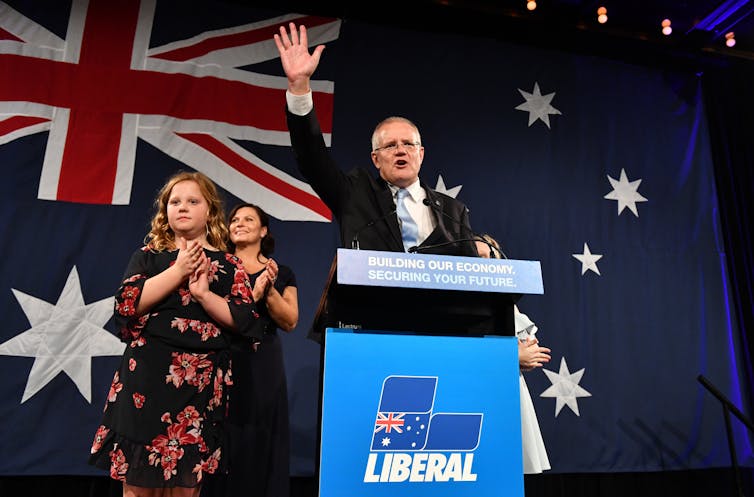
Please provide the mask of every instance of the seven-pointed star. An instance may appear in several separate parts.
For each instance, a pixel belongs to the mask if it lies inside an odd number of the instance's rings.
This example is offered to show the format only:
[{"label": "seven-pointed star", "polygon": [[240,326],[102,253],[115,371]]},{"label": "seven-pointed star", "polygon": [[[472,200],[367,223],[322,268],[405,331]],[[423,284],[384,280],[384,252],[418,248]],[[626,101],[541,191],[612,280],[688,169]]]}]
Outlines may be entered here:
[{"label": "seven-pointed star", "polygon": [[439,192],[447,195],[455,199],[460,192],[463,185],[459,185],[448,189],[445,184],[442,175],[438,175],[438,179],[435,188],[435,190]]},{"label": "seven-pointed star", "polygon": [[585,370],[584,368],[574,373],[570,373],[564,356],[562,357],[559,372],[557,373],[546,369],[542,369],[552,384],[552,385],[539,395],[542,397],[556,397],[556,403],[555,416],[556,418],[565,404],[578,416],[580,416],[578,407],[577,398],[582,397],[590,397],[591,393],[587,391],[579,385]]},{"label": "seven-pointed star", "polygon": [[541,95],[539,85],[535,82],[532,94],[519,89],[520,94],[525,98],[525,102],[515,107],[515,109],[529,112],[529,118],[528,125],[529,127],[538,120],[542,121],[550,128],[549,114],[561,115],[561,112],[550,104],[556,92],[545,95]]},{"label": "seven-pointed star", "polygon": [[32,397],[61,372],[65,372],[73,381],[84,398],[91,404],[91,357],[121,355],[126,345],[103,327],[113,314],[114,297],[110,297],[90,304],[84,304],[77,270],[74,265],[56,304],[52,304],[12,288],[12,290],[32,327],[0,345],[0,355],[31,357],[35,359],[27,380],[21,403]]},{"label": "seven-pointed star", "polygon": [[603,256],[599,254],[593,254],[591,253],[587,243],[585,241],[583,252],[582,254],[573,254],[571,255],[582,263],[582,276],[588,270],[592,271],[599,275],[601,275],[596,263]]},{"label": "seven-pointed star", "polygon": [[606,175],[613,188],[611,192],[604,196],[605,199],[614,200],[618,201],[618,216],[627,207],[633,212],[636,217],[639,217],[636,205],[636,202],[644,202],[648,200],[637,192],[638,188],[642,180],[640,179],[629,182],[624,169],[621,169],[620,180],[617,180],[608,175]]}]

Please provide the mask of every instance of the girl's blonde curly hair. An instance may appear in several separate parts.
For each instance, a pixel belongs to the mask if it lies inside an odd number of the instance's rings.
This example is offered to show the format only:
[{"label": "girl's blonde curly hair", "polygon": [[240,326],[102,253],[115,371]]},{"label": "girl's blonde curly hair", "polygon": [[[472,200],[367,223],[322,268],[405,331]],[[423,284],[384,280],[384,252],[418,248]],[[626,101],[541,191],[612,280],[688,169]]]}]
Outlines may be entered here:
[{"label": "girl's blonde curly hair", "polygon": [[189,172],[181,171],[170,177],[160,191],[154,203],[156,212],[151,221],[151,229],[145,238],[145,245],[154,251],[174,250],[176,248],[175,235],[168,223],[167,206],[173,187],[177,184],[184,181],[194,181],[198,186],[209,207],[206,239],[208,244],[219,250],[225,251],[229,232],[225,220],[223,205],[216,186],[207,176],[199,172]]}]

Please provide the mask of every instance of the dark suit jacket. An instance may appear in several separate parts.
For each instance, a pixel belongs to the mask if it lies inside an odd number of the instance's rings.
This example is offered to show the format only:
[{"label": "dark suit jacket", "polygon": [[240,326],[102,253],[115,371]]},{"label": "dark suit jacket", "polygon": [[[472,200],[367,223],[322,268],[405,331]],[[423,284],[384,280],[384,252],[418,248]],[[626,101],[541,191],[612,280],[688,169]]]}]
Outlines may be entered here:
[{"label": "dark suit jacket", "polygon": [[[288,123],[292,145],[300,171],[332,212],[339,224],[342,246],[351,248],[354,237],[358,237],[359,249],[403,252],[404,250],[393,198],[387,183],[381,178],[362,168],[357,168],[345,174],[335,163],[328,152],[314,109],[307,116],[298,116],[287,111]],[[453,198],[433,190],[421,182],[431,204],[436,223],[435,229],[419,247],[419,252],[426,253],[478,256],[474,242],[447,243],[463,239],[473,238],[466,206]]]}]

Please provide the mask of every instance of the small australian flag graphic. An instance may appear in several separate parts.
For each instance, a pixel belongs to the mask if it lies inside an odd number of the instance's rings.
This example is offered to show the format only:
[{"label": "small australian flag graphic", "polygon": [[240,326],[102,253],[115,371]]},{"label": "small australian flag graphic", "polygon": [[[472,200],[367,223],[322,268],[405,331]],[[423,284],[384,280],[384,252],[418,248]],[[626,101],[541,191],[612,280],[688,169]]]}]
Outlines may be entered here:
[{"label": "small australian flag graphic", "polygon": [[448,451],[465,451],[474,450],[478,444],[481,431],[482,414],[470,413],[432,413],[438,380],[438,377],[398,376],[389,376],[384,381],[378,410],[376,415],[371,451],[420,451],[425,450]]}]

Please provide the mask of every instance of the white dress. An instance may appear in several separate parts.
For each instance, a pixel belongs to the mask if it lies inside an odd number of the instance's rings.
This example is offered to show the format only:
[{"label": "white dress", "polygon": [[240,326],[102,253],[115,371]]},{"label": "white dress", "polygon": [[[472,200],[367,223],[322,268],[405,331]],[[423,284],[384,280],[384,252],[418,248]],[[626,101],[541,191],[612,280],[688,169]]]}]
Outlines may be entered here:
[{"label": "white dress", "polygon": [[[524,474],[531,474],[540,473],[551,468],[540,430],[536,414],[531,397],[522,373],[519,373],[520,387],[521,429],[522,441],[523,463]],[[514,315],[516,334],[519,340],[524,341],[535,336],[537,329],[536,325],[524,314],[520,312],[518,308],[514,305]]]}]

